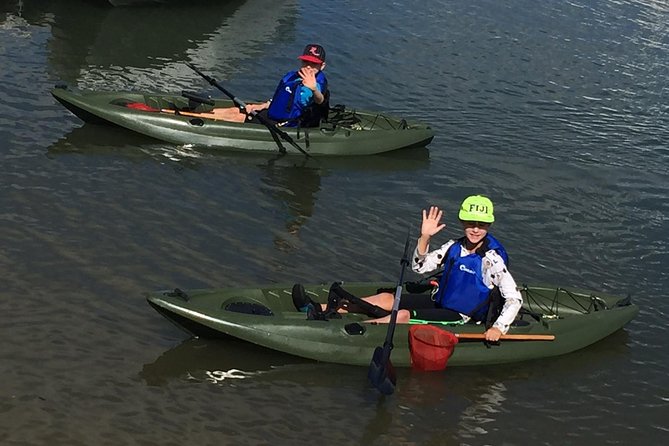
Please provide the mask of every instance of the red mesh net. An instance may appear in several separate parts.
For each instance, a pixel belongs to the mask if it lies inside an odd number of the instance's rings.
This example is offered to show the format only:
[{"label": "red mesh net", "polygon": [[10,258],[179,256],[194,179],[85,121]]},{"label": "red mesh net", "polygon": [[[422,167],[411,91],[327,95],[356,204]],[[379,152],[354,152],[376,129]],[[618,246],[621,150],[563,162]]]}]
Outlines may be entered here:
[{"label": "red mesh net", "polygon": [[436,371],[445,369],[447,362],[454,350],[455,346],[458,342],[458,338],[452,333],[432,325],[412,325],[409,330],[409,344],[411,355],[412,364],[414,368],[425,371]]}]

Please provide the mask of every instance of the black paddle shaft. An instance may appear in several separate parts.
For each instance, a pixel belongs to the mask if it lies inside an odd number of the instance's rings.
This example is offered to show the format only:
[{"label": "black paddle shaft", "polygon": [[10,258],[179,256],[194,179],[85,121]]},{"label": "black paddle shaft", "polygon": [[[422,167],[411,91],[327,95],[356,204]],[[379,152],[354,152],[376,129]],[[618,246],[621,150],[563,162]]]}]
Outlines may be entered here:
[{"label": "black paddle shaft", "polygon": [[240,108],[243,112],[248,114],[257,119],[268,128],[281,153],[285,153],[286,149],[281,143],[278,137],[280,137],[286,141],[307,157],[312,157],[303,149],[285,132],[280,129],[273,123],[255,111],[247,112],[246,109],[246,103],[239,99],[213,78],[200,71],[196,66],[189,62],[186,62],[186,65],[193,70],[210,84],[218,89],[231,99],[236,106]]},{"label": "black paddle shaft", "polygon": [[398,282],[387,332],[383,347],[377,347],[374,352],[368,371],[368,378],[375,387],[382,393],[386,395],[391,395],[394,391],[396,379],[394,368],[390,359],[390,355],[393,348],[392,340],[397,322],[397,317],[403,283],[403,278],[406,266],[409,262],[408,257],[408,251],[410,240],[410,235],[408,231],[403,255],[401,261],[401,267],[400,276]]},{"label": "black paddle shaft", "polygon": [[393,306],[386,338],[384,342],[384,355],[383,357],[384,361],[389,361],[390,352],[393,347],[392,339],[394,334],[402,289],[403,285],[403,279],[406,267],[409,263],[408,256],[408,251],[410,240],[410,236],[408,233],[405,245],[403,256],[400,262],[401,264],[401,269],[399,279],[396,290],[394,299]]}]

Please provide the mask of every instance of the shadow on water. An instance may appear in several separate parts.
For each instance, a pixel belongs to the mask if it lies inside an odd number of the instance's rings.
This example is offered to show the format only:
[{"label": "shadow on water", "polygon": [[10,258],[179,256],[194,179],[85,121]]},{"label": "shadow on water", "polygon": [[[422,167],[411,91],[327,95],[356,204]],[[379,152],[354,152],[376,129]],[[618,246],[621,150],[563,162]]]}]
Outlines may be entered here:
[{"label": "shadow on water", "polygon": [[[297,10],[297,0],[239,0],[186,2],[174,1],[140,5],[130,8],[111,8],[107,1],[75,0],[13,0],[0,6],[0,24],[21,22],[28,25],[52,28],[48,45],[48,64],[53,77],[64,82],[77,83],[90,67],[97,69],[112,69],[122,72],[131,68],[164,68],[173,75],[180,72],[191,75],[186,67],[172,61],[188,60],[207,70],[235,65],[243,59],[253,57],[267,49],[267,43],[281,41],[294,26]],[[249,23],[253,23],[254,34],[246,33]]]}]

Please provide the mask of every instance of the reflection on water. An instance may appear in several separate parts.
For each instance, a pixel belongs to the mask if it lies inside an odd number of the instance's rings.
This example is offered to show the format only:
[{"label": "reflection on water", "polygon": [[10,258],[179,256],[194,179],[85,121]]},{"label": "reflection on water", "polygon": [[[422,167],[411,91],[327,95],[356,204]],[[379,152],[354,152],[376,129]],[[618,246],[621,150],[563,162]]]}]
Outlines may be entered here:
[{"label": "reflection on water", "polygon": [[148,385],[159,386],[167,384],[172,379],[190,379],[215,383],[221,383],[227,379],[250,378],[283,366],[312,362],[307,360],[291,356],[234,339],[226,340],[207,340],[191,338],[164,353],[153,362],[143,366],[139,375]]},{"label": "reflection on water", "polygon": [[306,221],[312,216],[318,192],[321,186],[321,177],[324,173],[322,168],[308,165],[309,159],[305,158],[293,165],[281,166],[280,163],[283,156],[278,156],[259,166],[262,172],[263,191],[271,198],[284,204],[287,217],[285,227],[287,233],[275,233],[274,242],[278,250],[294,250],[287,235],[295,236]]},{"label": "reflection on water", "polygon": [[[375,438],[374,433],[390,431],[392,438],[399,437],[421,444],[449,444],[449,438],[456,444],[463,441],[482,441],[486,444],[496,444],[494,438],[507,416],[513,419],[512,413],[520,406],[532,408],[543,405],[539,401],[545,391],[560,392],[555,387],[555,382],[576,382],[608,368],[629,361],[629,332],[621,330],[598,342],[581,350],[559,357],[491,367],[464,367],[448,368],[440,372],[424,372],[408,369],[397,369],[397,382],[396,401],[390,409],[388,403],[378,405],[376,418],[371,421],[367,429],[369,438]],[[425,431],[421,428],[424,418],[438,409],[445,420],[438,427]],[[402,409],[402,428],[393,423],[387,426],[382,423],[390,423],[395,404]],[[532,430],[521,424],[522,429]]]},{"label": "reflection on water", "polygon": [[150,156],[145,147],[158,143],[153,139],[118,127],[103,125],[88,124],[75,128],[49,146],[47,150],[47,156],[54,157],[70,154],[87,154],[93,156],[119,155],[129,158],[145,158]]},{"label": "reflection on water", "polygon": [[301,168],[322,171],[338,170],[380,172],[407,171],[417,171],[427,169],[430,164],[430,153],[428,147],[417,147],[373,155],[356,157],[339,157],[305,158],[298,154],[284,156],[259,153],[247,153],[201,147],[193,148],[173,145],[118,127],[86,123],[74,128],[48,146],[47,153],[50,157],[76,154],[94,156],[104,156],[109,155],[133,158],[152,158],[157,159],[168,158],[177,161],[198,159],[203,162],[228,163],[265,166],[270,177],[273,170],[284,168]]},{"label": "reflection on water", "polygon": [[[353,425],[360,425],[357,444],[447,444],[471,441],[492,444],[500,426],[519,406],[542,407],[537,400],[544,391],[556,392],[554,382],[577,381],[606,369],[608,364],[626,363],[628,332],[621,330],[600,342],[577,352],[556,358],[490,367],[449,368],[441,372],[422,372],[409,369],[397,369],[398,388],[392,398],[381,397],[366,381],[366,368],[323,364],[284,354],[235,340],[212,340],[190,339],[165,352],[152,363],[144,365],[139,375],[148,386],[166,386],[172,381],[208,383],[229,388],[250,380],[257,384],[246,383],[249,391],[275,385],[285,387],[291,382],[297,389],[338,388],[348,396],[352,390],[360,399],[355,408],[357,416],[350,420]],[[330,405],[342,405],[336,412],[346,419],[345,402],[335,400]],[[441,418],[427,430],[425,419],[437,415]],[[522,431],[532,429],[521,424]]]},{"label": "reflection on water", "polygon": [[[423,147],[384,154],[353,159],[346,157],[327,159],[301,158],[294,157],[288,158],[279,156],[257,166],[263,171],[262,181],[265,185],[264,191],[272,198],[285,204],[287,219],[285,224],[286,232],[293,236],[297,235],[303,224],[312,216],[318,192],[321,186],[321,177],[328,175],[336,175],[339,169],[353,170],[362,169],[367,171],[392,170],[400,170],[407,171],[423,169],[429,165],[429,153],[427,148]],[[278,249],[290,251],[294,249],[289,238],[282,232],[276,234],[275,244]]]},{"label": "reflection on water", "polygon": [[487,434],[489,432],[485,429],[485,425],[495,419],[494,414],[500,412],[504,401],[505,401],[504,392],[507,390],[504,383],[491,383],[483,389],[476,402],[461,412],[458,424],[458,433],[461,438],[471,438],[477,435]]},{"label": "reflection on water", "polygon": [[147,161],[172,164],[179,169],[199,169],[203,166],[232,164],[258,170],[261,182],[261,193],[272,200],[281,203],[285,231],[274,231],[274,246],[281,251],[295,251],[295,237],[313,214],[323,177],[337,174],[342,171],[351,172],[359,171],[368,172],[420,171],[428,168],[430,164],[429,150],[424,146],[375,155],[351,158],[344,157],[308,158],[297,155],[273,155],[230,152],[201,148],[175,147],[117,127],[85,124],[72,130],[49,146],[47,153],[48,157],[96,156],[123,157],[137,163]]},{"label": "reflection on water", "polygon": [[14,37],[29,38],[30,34],[28,28],[30,24],[23,16],[23,1],[20,0],[16,3],[9,1],[3,5],[0,5],[0,30],[10,31]]},{"label": "reflection on water", "polygon": [[[0,7],[0,27],[16,29],[29,36],[28,25],[51,27],[51,36],[48,43],[48,65],[52,78],[87,88],[114,89],[163,89],[174,88],[174,78],[194,76],[182,62],[192,62],[205,71],[224,68],[227,74],[235,73],[243,60],[253,57],[266,50],[268,42],[281,42],[294,26],[297,0],[241,0],[182,2],[170,2],[138,8],[110,8],[102,2],[83,0],[55,0],[44,2],[26,0],[4,3]],[[253,33],[247,32],[252,23]]]}]

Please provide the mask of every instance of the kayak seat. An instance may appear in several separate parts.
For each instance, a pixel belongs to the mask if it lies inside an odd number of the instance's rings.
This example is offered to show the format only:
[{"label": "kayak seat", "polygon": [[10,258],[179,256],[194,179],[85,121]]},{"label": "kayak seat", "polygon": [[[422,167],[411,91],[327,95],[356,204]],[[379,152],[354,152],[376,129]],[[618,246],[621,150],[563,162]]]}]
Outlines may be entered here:
[{"label": "kayak seat", "polygon": [[227,311],[246,314],[266,316],[273,316],[274,314],[271,309],[261,304],[250,302],[245,302],[234,302],[226,304],[224,308]]},{"label": "kayak seat", "polygon": [[320,104],[314,104],[306,109],[306,111],[300,116],[299,123],[299,128],[319,128],[322,122],[327,122],[330,108],[329,103],[330,95],[330,91],[326,90],[324,94],[324,101]]}]

